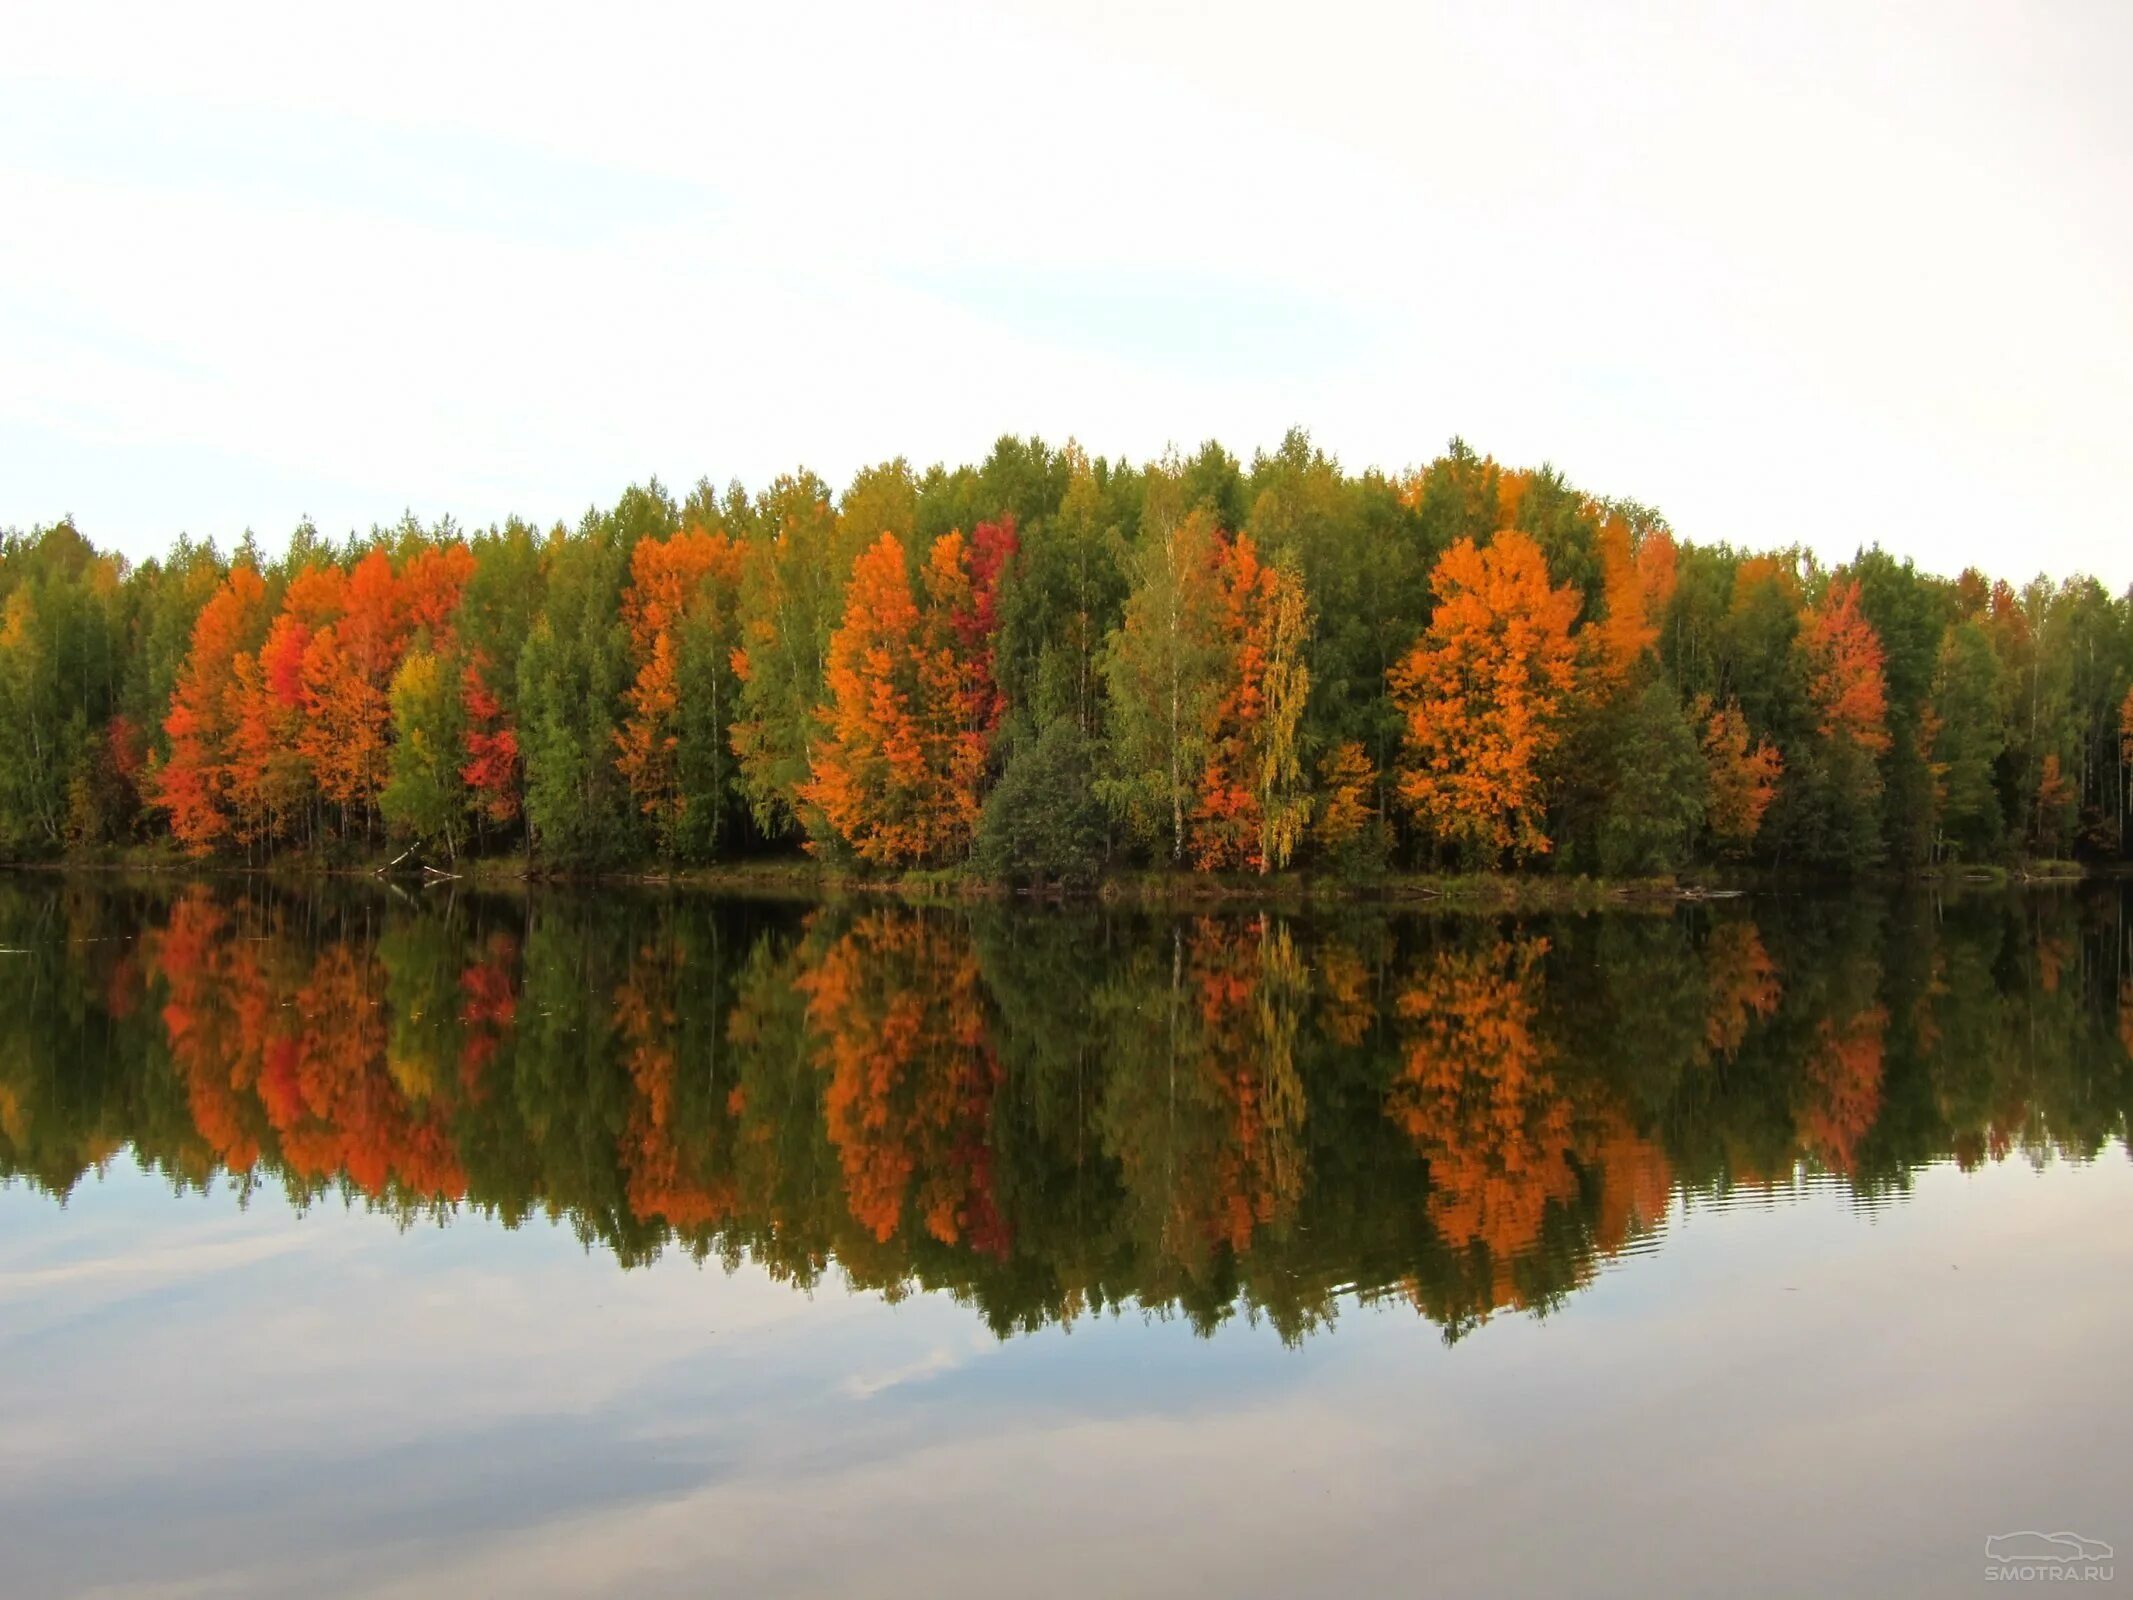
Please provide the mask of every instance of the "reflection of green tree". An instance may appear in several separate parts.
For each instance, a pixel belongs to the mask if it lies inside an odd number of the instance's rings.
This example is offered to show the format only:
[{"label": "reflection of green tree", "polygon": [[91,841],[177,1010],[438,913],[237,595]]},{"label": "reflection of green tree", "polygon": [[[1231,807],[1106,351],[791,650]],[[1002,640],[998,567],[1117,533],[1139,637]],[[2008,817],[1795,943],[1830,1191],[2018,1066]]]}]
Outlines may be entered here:
[{"label": "reflection of green tree", "polygon": [[978,956],[994,1005],[994,1038],[1005,1081],[994,1115],[999,1204],[1015,1221],[1015,1250],[984,1301],[995,1330],[1032,1329],[1050,1321],[1095,1311],[1133,1295],[1132,1245],[1126,1230],[1118,1163],[1106,1148],[1096,1121],[1113,1041],[1109,1031],[1092,1025],[1094,996],[1115,979],[1123,944],[1112,925],[1091,910],[1063,909],[1028,916],[985,913],[973,927]]},{"label": "reflection of green tree", "polygon": [[1655,1117],[1674,1100],[1684,1080],[1708,1058],[1713,975],[1717,967],[1708,933],[1674,916],[1630,913],[1580,919],[1549,930],[1550,955],[1543,967],[1550,1003],[1537,1020],[1549,1037],[1550,1055],[1574,1077],[1599,1077],[1638,1120]]},{"label": "reflection of green tree", "polygon": [[[156,1045],[159,1029],[140,1001],[138,967],[128,940],[108,935],[98,897],[77,887],[61,891],[34,881],[0,886],[0,1010],[7,1023],[0,1031],[0,1171],[27,1179],[49,1192],[64,1197],[89,1169],[123,1148],[135,1131],[134,1065]],[[167,1130],[184,1123],[168,1095],[157,1108],[159,1125]]]},{"label": "reflection of green tree", "polygon": [[727,1025],[740,1094],[735,1158],[739,1187],[752,1201],[726,1239],[729,1262],[745,1253],[801,1287],[813,1287],[828,1266],[833,1242],[851,1230],[843,1202],[838,1160],[820,1113],[820,1085],[811,1061],[807,1028],[807,996],[798,981],[811,959],[817,959],[828,931],[819,917],[802,941],[789,932],[757,938],[748,951]]},{"label": "reflection of green tree", "polygon": [[1196,1321],[1213,1321],[1235,1296],[1230,1274],[1263,1233],[1279,1237],[1291,1227],[1304,1179],[1306,1107],[1293,1049],[1306,981],[1287,930],[1264,921],[1203,920],[1172,925],[1168,947],[1149,948],[1094,1001],[1100,1029],[1112,1042],[1109,1076],[1097,1118],[1126,1190],[1126,1221],[1144,1269],[1173,1291]]}]

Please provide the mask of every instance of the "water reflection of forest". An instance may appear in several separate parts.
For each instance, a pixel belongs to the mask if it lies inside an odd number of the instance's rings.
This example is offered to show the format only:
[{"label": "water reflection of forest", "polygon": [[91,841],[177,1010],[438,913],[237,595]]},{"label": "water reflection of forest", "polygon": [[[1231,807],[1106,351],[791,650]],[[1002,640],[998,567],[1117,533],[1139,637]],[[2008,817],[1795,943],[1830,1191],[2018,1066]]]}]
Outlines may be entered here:
[{"label": "water reflection of forest", "polygon": [[477,898],[19,879],[0,891],[0,1171],[60,1195],[124,1152],[183,1186],[268,1175],[303,1200],[344,1190],[411,1219],[473,1210],[505,1221],[560,1217],[627,1267],[668,1249],[760,1264],[802,1286],[834,1270],[864,1288],[952,1292],[1002,1334],[1129,1303],[1211,1326],[1243,1309],[1295,1339],[1331,1317],[1341,1296],[1409,1301],[1453,1338],[1502,1308],[1548,1309],[1621,1251],[1658,1237],[1675,1199],[1787,1188],[1825,1175],[1865,1197],[1900,1189],[1923,1163],[2094,1154],[2122,1135],[2133,1088],[2133,998],[2124,903],[2118,896],[1770,902],[1525,921],[1355,914],[1342,919],[769,905],[646,896]]}]

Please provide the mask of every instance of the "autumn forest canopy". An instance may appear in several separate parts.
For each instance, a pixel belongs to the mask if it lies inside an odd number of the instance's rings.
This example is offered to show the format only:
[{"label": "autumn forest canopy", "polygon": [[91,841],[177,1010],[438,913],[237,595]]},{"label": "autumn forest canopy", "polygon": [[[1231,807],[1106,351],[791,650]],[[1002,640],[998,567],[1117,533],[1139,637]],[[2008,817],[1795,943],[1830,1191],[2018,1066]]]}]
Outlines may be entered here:
[{"label": "autumn forest canopy", "polygon": [[1874,547],[1831,569],[1802,547],[1756,553],[1680,536],[1650,507],[1580,492],[1552,469],[1510,470],[1456,442],[1423,469],[1352,474],[1295,432],[1246,464],[1215,445],[1138,467],[1008,436],[975,468],[866,468],[840,493],[804,470],[755,491],[703,482],[679,502],[655,481],[566,527],[399,524],[335,545],[301,525],[279,558],[182,539],[163,557],[130,566],[65,521],[0,543],[0,688],[12,737],[0,751],[0,845],[18,859],[158,846],[232,860],[521,855],[555,870],[707,863],[792,850],[866,869],[967,868],[999,878],[1083,883],[1121,865],[1237,873],[1508,868],[1640,876],[1720,863],[1843,874],[2038,857],[2123,861],[2133,749],[2133,600],[2094,581],[1931,575]]}]

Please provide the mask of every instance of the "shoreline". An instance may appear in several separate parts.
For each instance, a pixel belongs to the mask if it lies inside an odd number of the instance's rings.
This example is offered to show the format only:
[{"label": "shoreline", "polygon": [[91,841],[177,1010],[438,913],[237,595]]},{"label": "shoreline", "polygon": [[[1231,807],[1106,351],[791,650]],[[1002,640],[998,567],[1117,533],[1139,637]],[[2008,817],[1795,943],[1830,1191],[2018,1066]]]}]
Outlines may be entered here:
[{"label": "shoreline", "polygon": [[1969,866],[1841,879],[1746,870],[1708,869],[1677,877],[1619,879],[1510,872],[1451,874],[1392,872],[1361,877],[1294,871],[1259,877],[1139,869],[1109,874],[1090,886],[1030,888],[956,869],[876,874],[799,859],[771,859],[672,869],[549,870],[518,857],[459,862],[455,871],[381,863],[284,862],[261,866],[157,856],[0,862],[0,871],[200,880],[239,877],[286,883],[366,880],[401,888],[450,884],[485,892],[616,887],[779,899],[887,898],[907,903],[964,904],[1092,905],[1162,909],[1359,906],[1463,909],[1495,912],[1663,909],[1761,894],[1843,890],[2055,888],[2128,877],[2126,865],[2044,861],[1987,867]]}]

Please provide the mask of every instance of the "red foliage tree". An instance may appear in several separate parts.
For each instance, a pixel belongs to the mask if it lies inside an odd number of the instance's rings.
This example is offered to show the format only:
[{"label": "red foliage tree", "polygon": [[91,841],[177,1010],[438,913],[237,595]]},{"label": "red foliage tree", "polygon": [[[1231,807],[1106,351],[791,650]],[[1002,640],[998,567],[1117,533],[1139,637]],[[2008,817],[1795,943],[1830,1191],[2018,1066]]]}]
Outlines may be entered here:
[{"label": "red foliage tree", "polygon": [[462,668],[461,685],[462,706],[466,716],[461,777],[473,793],[475,807],[488,822],[505,827],[518,818],[521,807],[521,759],[517,731],[507,718],[501,698],[489,687],[490,665],[485,655],[477,651]]}]

